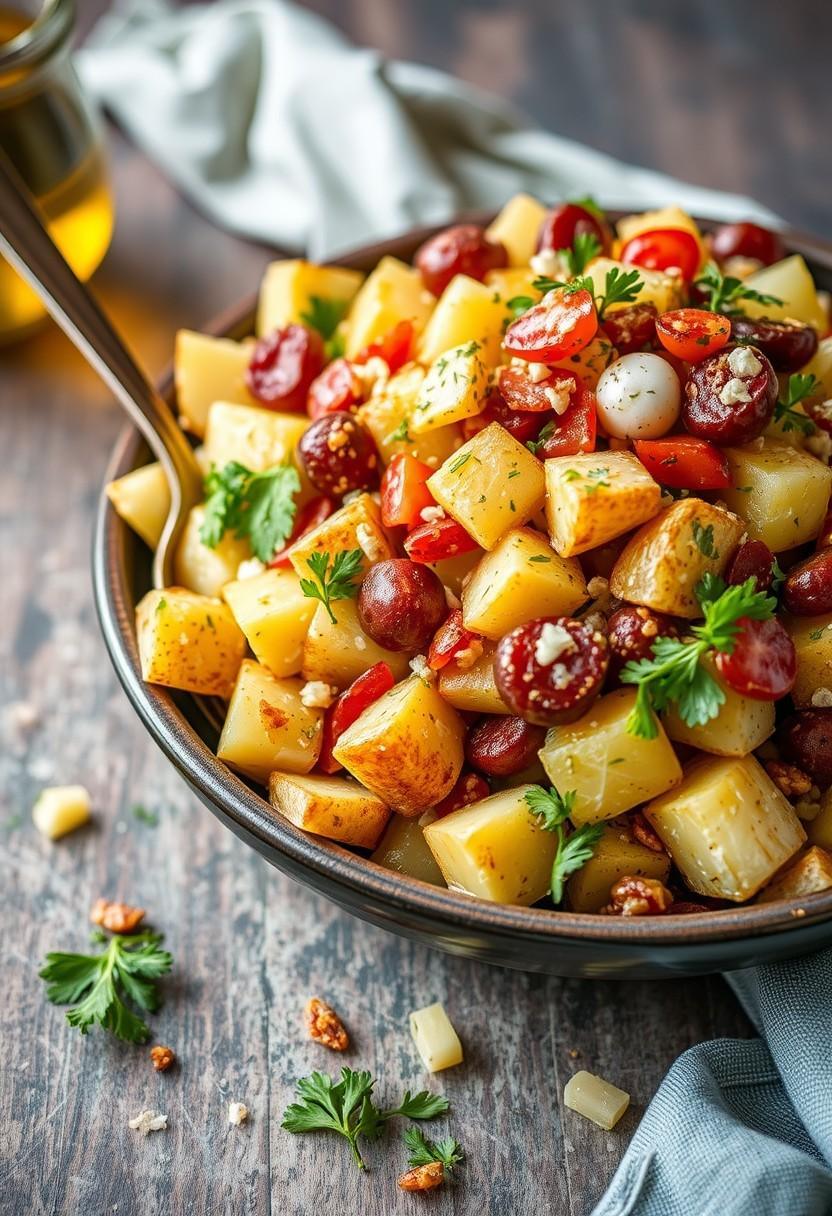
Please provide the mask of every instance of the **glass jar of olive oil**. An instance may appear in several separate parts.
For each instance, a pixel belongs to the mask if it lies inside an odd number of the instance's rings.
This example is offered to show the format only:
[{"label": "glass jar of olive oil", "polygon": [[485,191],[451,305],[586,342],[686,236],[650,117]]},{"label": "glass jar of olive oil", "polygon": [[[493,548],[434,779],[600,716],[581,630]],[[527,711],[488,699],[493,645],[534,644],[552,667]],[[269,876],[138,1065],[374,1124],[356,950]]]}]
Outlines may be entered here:
[{"label": "glass jar of olive oil", "polygon": [[[68,52],[75,14],[72,0],[0,0],[0,147],[7,154],[37,200],[47,220],[51,234],[80,278],[88,279],[103,258],[111,238],[113,214],[99,127],[94,113],[83,94]],[[43,318],[44,310],[37,297],[0,257],[0,342],[7,342],[26,333]]]}]

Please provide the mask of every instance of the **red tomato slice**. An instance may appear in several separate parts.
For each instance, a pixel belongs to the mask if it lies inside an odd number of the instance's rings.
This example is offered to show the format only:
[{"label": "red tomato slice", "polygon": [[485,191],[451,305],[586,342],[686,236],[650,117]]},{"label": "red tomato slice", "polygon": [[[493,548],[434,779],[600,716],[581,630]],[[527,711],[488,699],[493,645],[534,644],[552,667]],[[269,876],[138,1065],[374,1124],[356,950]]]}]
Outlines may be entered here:
[{"label": "red tomato slice", "polygon": [[509,354],[533,362],[549,363],[567,358],[584,348],[593,338],[599,326],[594,300],[589,291],[582,289],[575,291],[558,288],[547,293],[541,302],[524,313],[507,327],[503,345]]},{"label": "red tomato slice", "polygon": [[731,335],[731,321],[723,315],[695,308],[683,308],[662,314],[656,321],[655,325],[658,338],[665,350],[676,358],[691,363],[699,362],[720,349],[727,343]]},{"label": "red tomato slice", "polygon": [[372,357],[378,356],[385,360],[392,373],[400,369],[411,357],[413,347],[414,329],[412,322],[405,320],[399,322],[378,340],[363,348],[353,361],[362,365]]},{"label": "red tomato slice", "polygon": [[327,710],[325,715],[322,736],[322,744],[317,766],[324,772],[331,775],[343,767],[333,756],[333,749],[339,738],[350,725],[357,720],[361,713],[394,685],[394,678],[391,668],[381,660],[361,675],[344,691],[337,698]]},{"label": "red tomato slice", "polygon": [[597,437],[597,418],[595,394],[579,381],[578,386],[566,411],[561,416],[556,416],[544,427],[538,440],[541,445],[535,452],[541,460],[562,456],[574,455],[580,452],[591,452],[595,450]]},{"label": "red tomato slice", "polygon": [[462,612],[454,609],[436,633],[430,646],[427,657],[428,666],[433,670],[440,670],[448,664],[460,650],[467,648],[474,641],[479,639],[480,635],[466,629],[463,624]]},{"label": "red tomato slice", "polygon": [[693,490],[717,490],[730,487],[732,483],[728,462],[720,448],[706,440],[691,436],[677,435],[654,440],[634,441],[636,455],[656,481],[663,485],[675,488]]},{"label": "red tomato slice", "polygon": [[382,521],[386,527],[405,526],[410,530],[422,523],[421,512],[424,508],[435,504],[435,500],[425,484],[434,471],[431,467],[407,453],[400,453],[393,456],[383,475],[380,488]]},{"label": "red tomato slice", "polygon": [[553,388],[556,384],[571,380],[577,385],[577,377],[571,372],[561,369],[551,369],[545,380],[534,382],[524,371],[513,368],[503,368],[499,381],[499,390],[508,406],[513,410],[532,413],[547,412],[553,409],[553,403],[546,394],[546,390]]},{"label": "red tomato slice", "polygon": [[468,771],[461,774],[451,792],[433,808],[438,818],[444,817],[452,812],[489,796],[491,790],[486,780],[478,774]]},{"label": "red tomato slice", "polygon": [[435,522],[424,524],[416,528],[409,534],[404,543],[404,548],[410,558],[415,562],[426,564],[474,550],[478,547],[476,543],[459,523],[448,516]]},{"label": "red tomato slice", "polygon": [[463,420],[460,425],[463,436],[466,441],[492,422],[499,422],[514,438],[523,443],[536,437],[542,421],[538,414],[510,409],[498,388],[493,388],[488,395],[485,408],[479,415]]},{"label": "red tomato slice", "polygon": [[719,673],[734,690],[753,699],[772,701],[785,697],[794,686],[797,672],[797,662],[794,644],[782,624],[775,617],[762,621],[740,618],[740,630],[732,654],[716,653],[716,665]]},{"label": "red tomato slice", "polygon": [[364,400],[364,390],[362,382],[356,375],[350,362],[343,358],[337,358],[314,380],[310,386],[307,398],[307,413],[314,420],[328,413],[350,411]]},{"label": "red tomato slice", "polygon": [[651,270],[665,271],[672,267],[679,268],[685,281],[691,281],[697,273],[701,259],[700,246],[692,234],[684,229],[656,229],[638,234],[625,243],[620,254],[620,260],[627,264],[635,265]]},{"label": "red tomato slice", "polygon": [[289,554],[297,541],[317,527],[332,514],[335,508],[334,502],[329,497],[321,496],[311,500],[302,508],[298,512],[295,518],[292,534],[284,547],[276,552],[268,564],[269,568],[281,568],[290,566]]}]

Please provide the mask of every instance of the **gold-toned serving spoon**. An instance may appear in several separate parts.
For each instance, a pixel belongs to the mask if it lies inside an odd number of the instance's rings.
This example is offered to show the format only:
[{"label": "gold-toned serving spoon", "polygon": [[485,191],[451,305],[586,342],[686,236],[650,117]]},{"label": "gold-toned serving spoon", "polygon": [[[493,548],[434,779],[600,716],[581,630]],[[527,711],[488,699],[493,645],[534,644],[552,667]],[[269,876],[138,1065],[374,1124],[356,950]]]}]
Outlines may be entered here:
[{"label": "gold-toned serving spoon", "polygon": [[171,505],[153,561],[153,578],[156,588],[172,584],[175,545],[191,508],[202,499],[202,477],[192,450],[170,409],[153,386],[87,286],[75,274],[48,233],[35,201],[6,156],[0,151],[0,251],[41,298],[47,310],[110,389],[140,431],[165,472],[170,488]]}]

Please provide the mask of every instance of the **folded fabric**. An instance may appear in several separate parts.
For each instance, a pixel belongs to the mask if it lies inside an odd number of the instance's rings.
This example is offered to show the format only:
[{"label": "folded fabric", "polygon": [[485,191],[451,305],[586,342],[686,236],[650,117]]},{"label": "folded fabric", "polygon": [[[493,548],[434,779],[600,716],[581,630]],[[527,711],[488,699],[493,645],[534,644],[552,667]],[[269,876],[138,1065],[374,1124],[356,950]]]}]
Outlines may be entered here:
[{"label": "folded fabric", "polygon": [[412,64],[385,61],[376,51],[352,47],[331,25],[301,8],[276,0],[230,0],[172,10],[161,0],[131,0],[112,9],[96,27],[78,58],[85,85],[194,203],[231,231],[319,258],[351,246],[481,208],[496,208],[520,189],[549,200],[592,192],[606,205],[639,208],[677,202],[703,214],[775,221],[769,212],[745,198],[678,183],[665,175],[623,164],[610,157],[530,126],[512,107],[445,74]]}]

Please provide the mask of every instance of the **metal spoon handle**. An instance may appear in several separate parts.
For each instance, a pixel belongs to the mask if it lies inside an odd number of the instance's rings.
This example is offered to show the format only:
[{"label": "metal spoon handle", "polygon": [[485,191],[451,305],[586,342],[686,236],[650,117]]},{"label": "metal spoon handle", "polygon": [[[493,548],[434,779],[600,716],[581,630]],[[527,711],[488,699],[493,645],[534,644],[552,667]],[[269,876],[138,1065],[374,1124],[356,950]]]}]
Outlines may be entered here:
[{"label": "metal spoon handle", "polygon": [[0,251],[40,297],[53,318],[117,397],[163,466],[171,489],[171,510],[157,552],[154,578],[158,585],[169,580],[169,552],[185,511],[200,498],[201,479],[194,455],[173,414],[147,378],[87,286],[80,281],[48,233],[34,200],[7,157],[0,151]]}]

